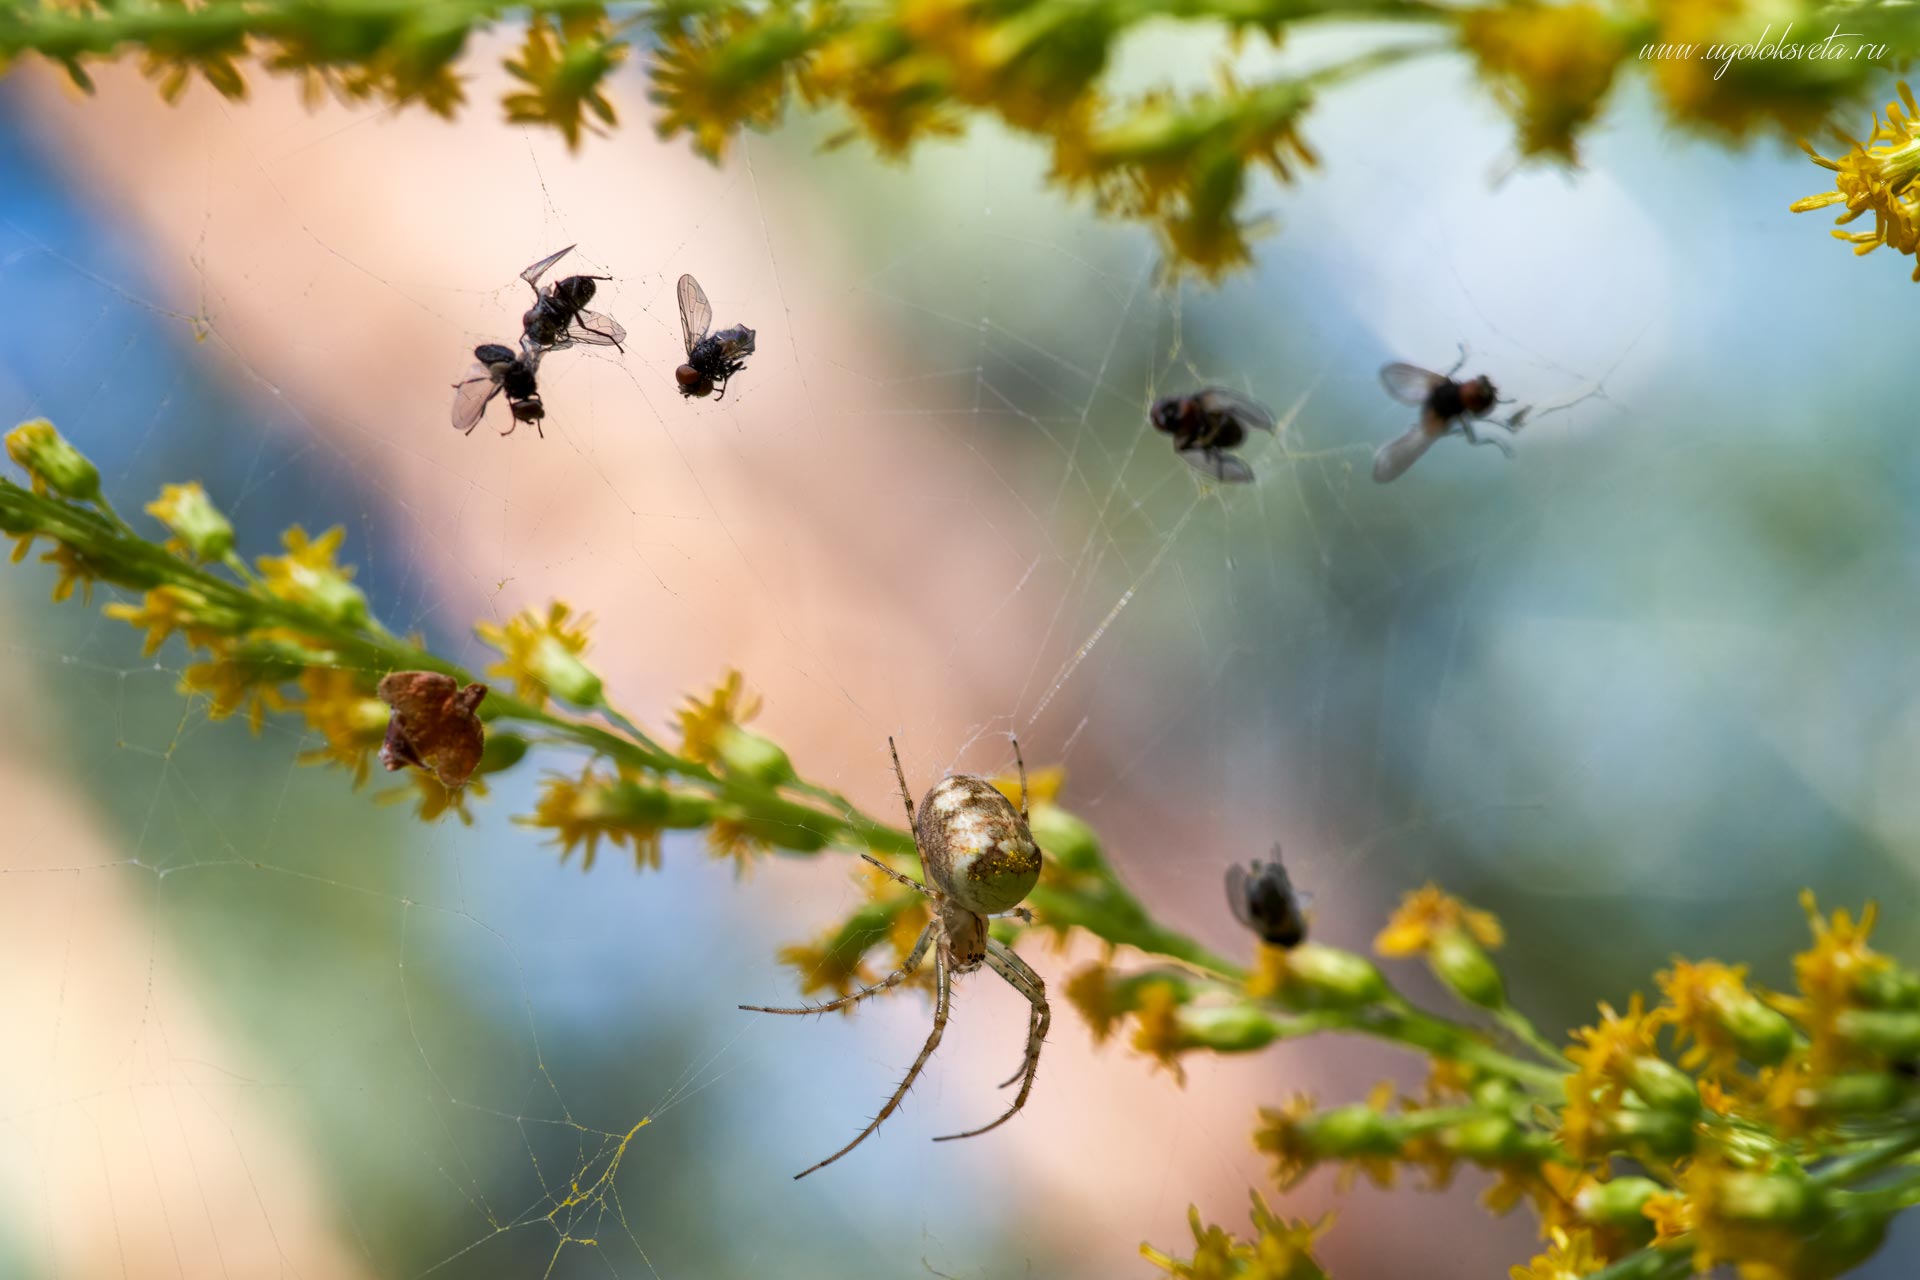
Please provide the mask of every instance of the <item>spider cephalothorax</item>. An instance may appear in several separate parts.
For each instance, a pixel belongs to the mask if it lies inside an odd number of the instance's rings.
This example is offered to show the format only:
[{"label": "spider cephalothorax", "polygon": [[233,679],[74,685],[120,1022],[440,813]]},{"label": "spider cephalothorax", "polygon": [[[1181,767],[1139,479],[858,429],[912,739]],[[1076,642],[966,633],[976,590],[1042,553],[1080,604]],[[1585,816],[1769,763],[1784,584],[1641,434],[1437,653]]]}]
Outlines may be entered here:
[{"label": "spider cephalothorax", "polygon": [[901,967],[879,982],[832,1002],[795,1008],[741,1007],[755,1011],[791,1014],[821,1013],[844,1007],[903,983],[919,966],[930,949],[934,952],[936,999],[932,1030],[913,1066],[872,1122],[843,1148],[796,1176],[803,1177],[839,1159],[875,1131],[897,1107],[941,1040],[949,1016],[952,977],[988,966],[1021,993],[1032,1006],[1023,1065],[1001,1087],[1021,1082],[1015,1100],[999,1118],[980,1128],[935,1139],[939,1141],[976,1136],[999,1126],[1023,1108],[1031,1090],[1050,1017],[1043,981],[1015,952],[989,935],[988,916],[1013,913],[1040,878],[1041,855],[1029,829],[1025,769],[1015,742],[1021,785],[1021,803],[1018,811],[988,780],[970,775],[950,775],[927,792],[916,814],[896,750],[893,759],[910,827],[929,884],[921,884],[862,854],[891,878],[931,898],[932,918]]}]

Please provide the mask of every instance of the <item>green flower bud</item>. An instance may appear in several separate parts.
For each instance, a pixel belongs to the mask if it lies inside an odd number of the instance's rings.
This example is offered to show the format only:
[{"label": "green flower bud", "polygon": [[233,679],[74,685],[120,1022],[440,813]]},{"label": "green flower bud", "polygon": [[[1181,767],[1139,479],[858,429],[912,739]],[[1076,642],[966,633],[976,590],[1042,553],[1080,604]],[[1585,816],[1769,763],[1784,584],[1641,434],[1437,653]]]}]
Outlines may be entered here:
[{"label": "green flower bud", "polygon": [[1436,934],[1428,952],[1429,962],[1435,975],[1458,996],[1469,1003],[1488,1009],[1504,1008],[1507,1000],[1500,972],[1483,947],[1461,928],[1447,928]]},{"label": "green flower bud", "polygon": [[1398,1155],[1402,1148],[1402,1135],[1392,1119],[1363,1104],[1354,1104],[1336,1108],[1307,1117],[1298,1124],[1299,1134],[1318,1159]]},{"label": "green flower bud", "polygon": [[749,780],[763,787],[771,789],[792,781],[796,775],[787,753],[769,738],[734,725],[726,725],[718,735],[717,750],[719,761],[728,774]]},{"label": "green flower bud", "polygon": [[1187,1007],[1181,1009],[1178,1018],[1185,1047],[1204,1048],[1225,1053],[1251,1052],[1265,1047],[1278,1037],[1279,1029],[1272,1018],[1255,1006],[1243,1004],[1221,1006]]},{"label": "green flower bud", "polygon": [[1692,1116],[1665,1110],[1637,1110],[1623,1109],[1609,1113],[1604,1120],[1604,1129],[1616,1150],[1641,1148],[1662,1156],[1678,1156],[1690,1153],[1694,1148],[1694,1122]]},{"label": "green flower bud", "polygon": [[1035,840],[1045,855],[1058,866],[1073,871],[1098,871],[1104,864],[1104,857],[1097,837],[1091,828],[1080,819],[1067,811],[1051,804],[1043,804],[1031,814],[1030,828]]},{"label": "green flower bud", "polygon": [[212,503],[199,482],[164,485],[161,497],[146,507],[147,512],[166,525],[196,559],[204,562],[221,560],[234,548],[234,531],[228,520]]},{"label": "green flower bud", "polygon": [[552,695],[578,706],[592,707],[601,704],[603,692],[602,680],[558,639],[550,635],[543,635],[536,641],[527,664],[528,669]]},{"label": "green flower bud", "polygon": [[1855,985],[1855,996],[1863,1004],[1881,1009],[1909,1009],[1920,1007],[1920,975],[1904,968],[1887,967],[1862,974]]},{"label": "green flower bud", "polygon": [[1626,1070],[1627,1079],[1636,1094],[1651,1108],[1696,1115],[1701,1107],[1697,1083],[1693,1077],[1662,1059],[1648,1054],[1631,1058]]},{"label": "green flower bud", "polygon": [[96,467],[66,440],[47,419],[35,419],[20,424],[6,435],[5,442],[10,457],[44,487],[61,496],[89,503],[100,495],[100,478]]},{"label": "green flower bud", "polygon": [[596,807],[600,814],[621,825],[637,828],[668,829],[691,829],[706,825],[713,817],[713,801],[702,793],[670,789],[650,783],[622,780],[602,790]]},{"label": "green flower bud", "polygon": [[1739,1223],[1797,1225],[1807,1220],[1819,1207],[1817,1197],[1802,1179],[1780,1175],[1738,1171],[1726,1173],[1719,1181],[1714,1201],[1715,1216]]},{"label": "green flower bud", "polygon": [[1849,1047],[1908,1060],[1920,1054],[1920,1012],[1878,1009],[1870,1010],[1853,1009],[1842,1011],[1835,1019],[1835,1032]]},{"label": "green flower bud", "polygon": [[1448,1151],[1472,1160],[1489,1163],[1511,1160],[1531,1154],[1534,1146],[1525,1130],[1505,1115],[1487,1114],[1470,1119],[1450,1127],[1445,1144]]},{"label": "green flower bud", "polygon": [[1899,1106],[1906,1092],[1906,1083],[1892,1073],[1856,1072],[1837,1076],[1822,1082],[1810,1090],[1809,1108],[1823,1118],[1859,1117],[1883,1114]]},{"label": "green flower bud", "polygon": [[1583,1219],[1591,1224],[1639,1230],[1652,1228],[1643,1213],[1644,1206],[1652,1196],[1666,1190],[1661,1184],[1647,1177],[1624,1176],[1583,1187],[1575,1196],[1575,1207]]},{"label": "green flower bud", "polygon": [[1390,989],[1378,968],[1365,958],[1357,954],[1307,941],[1286,953],[1284,983],[1280,994],[1291,1004],[1306,1008],[1348,1009],[1375,1003],[1387,997]]},{"label": "green flower bud", "polygon": [[1718,1024],[1737,1042],[1741,1054],[1751,1062],[1765,1066],[1778,1065],[1794,1046],[1795,1032],[1790,1021],[1749,993],[1729,990],[1722,993],[1715,1003]]},{"label": "green flower bud", "polygon": [[482,775],[500,772],[517,765],[529,750],[530,745],[527,739],[518,734],[504,731],[496,732],[489,731],[486,736],[481,761],[476,771]]}]

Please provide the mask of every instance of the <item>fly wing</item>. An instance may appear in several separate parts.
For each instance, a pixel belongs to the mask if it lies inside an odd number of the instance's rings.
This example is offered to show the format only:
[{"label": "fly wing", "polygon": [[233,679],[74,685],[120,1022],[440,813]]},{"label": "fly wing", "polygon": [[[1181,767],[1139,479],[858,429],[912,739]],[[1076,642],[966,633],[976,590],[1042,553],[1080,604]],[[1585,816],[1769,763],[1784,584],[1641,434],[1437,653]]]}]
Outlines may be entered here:
[{"label": "fly wing", "polygon": [[1401,436],[1381,446],[1374,455],[1372,467],[1373,478],[1378,483],[1387,483],[1397,478],[1424,454],[1438,436],[1436,432],[1430,431],[1423,416],[1422,421],[1415,424]]},{"label": "fly wing", "polygon": [[1243,864],[1237,863],[1229,867],[1226,876],[1226,890],[1230,908],[1236,920],[1243,926],[1249,929],[1259,928],[1252,918],[1248,905],[1250,901],[1249,871]]},{"label": "fly wing", "polygon": [[591,311],[581,311],[576,316],[565,333],[565,338],[575,343],[602,346],[611,345],[619,348],[627,336],[624,328],[609,316]]},{"label": "fly wing", "polygon": [[1275,419],[1266,407],[1251,399],[1236,392],[1223,388],[1211,387],[1199,393],[1203,408],[1210,414],[1231,416],[1247,429],[1274,432],[1276,428]]},{"label": "fly wing", "polygon": [[1209,448],[1196,448],[1180,451],[1178,456],[1197,471],[1220,483],[1251,483],[1255,475],[1250,466],[1243,460],[1222,450]]},{"label": "fly wing", "polygon": [[573,249],[576,245],[569,245],[551,254],[528,267],[520,273],[520,277],[537,291],[539,278],[558,261]]},{"label": "fly wing", "polygon": [[678,303],[686,351],[691,354],[695,346],[707,335],[712,320],[712,309],[700,284],[688,273],[679,278],[677,289]]},{"label": "fly wing", "polygon": [[456,394],[452,404],[451,421],[454,428],[469,434],[480,420],[491,398],[502,389],[486,365],[475,363],[467,377],[455,385]]},{"label": "fly wing", "polygon": [[1433,389],[1447,381],[1445,376],[1410,364],[1397,362],[1384,365],[1380,372],[1381,381],[1390,395],[1404,403],[1423,405]]}]

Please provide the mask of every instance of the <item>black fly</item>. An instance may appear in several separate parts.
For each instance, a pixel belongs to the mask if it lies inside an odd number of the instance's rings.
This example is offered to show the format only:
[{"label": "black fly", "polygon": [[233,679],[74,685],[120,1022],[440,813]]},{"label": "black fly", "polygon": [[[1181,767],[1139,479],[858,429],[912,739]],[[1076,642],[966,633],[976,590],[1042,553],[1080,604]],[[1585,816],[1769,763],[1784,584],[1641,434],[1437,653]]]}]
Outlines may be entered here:
[{"label": "black fly", "polygon": [[723,398],[726,385],[731,376],[745,367],[745,357],[755,352],[755,331],[741,324],[710,335],[712,309],[702,288],[691,275],[684,275],[678,280],[677,295],[687,361],[676,369],[676,379],[682,395],[703,397],[716,392]]},{"label": "black fly", "polygon": [[1230,907],[1237,920],[1268,944],[1291,949],[1305,940],[1307,930],[1302,900],[1295,891],[1280,860],[1280,849],[1276,844],[1271,863],[1252,862],[1249,866],[1233,865],[1226,874],[1226,888]]},{"label": "black fly", "polygon": [[570,245],[527,267],[519,276],[534,290],[535,304],[523,314],[523,345],[545,352],[577,344],[613,346],[623,351],[624,328],[609,316],[586,309],[596,293],[596,281],[611,277],[582,275],[568,276],[543,289],[537,283],[546,271],[575,247]]},{"label": "black fly", "polygon": [[[1374,455],[1372,471],[1375,482],[1388,483],[1403,473],[1438,439],[1458,428],[1472,445],[1491,444],[1511,458],[1510,445],[1496,437],[1478,435],[1472,421],[1488,416],[1499,401],[1495,386],[1485,374],[1463,383],[1452,378],[1465,363],[1464,346],[1459,360],[1445,375],[1404,363],[1389,363],[1379,373],[1387,392],[1399,402],[1421,406],[1420,419],[1401,436],[1381,446]],[[1510,433],[1517,431],[1527,410],[1523,409],[1498,424]]]},{"label": "black fly", "polygon": [[484,344],[473,349],[476,363],[461,382],[454,384],[456,392],[451,413],[452,426],[469,434],[480,420],[493,396],[505,392],[511,413],[511,423],[503,435],[512,433],[514,424],[531,421],[543,437],[539,424],[544,415],[544,408],[536,383],[536,374],[541,352],[535,348],[519,353],[501,344]]},{"label": "black fly", "polygon": [[1248,463],[1228,452],[1242,445],[1254,430],[1275,432],[1275,419],[1264,406],[1225,388],[1209,387],[1193,393],[1163,397],[1153,405],[1148,416],[1153,427],[1172,436],[1178,456],[1199,472],[1221,483],[1248,483],[1255,477]]}]

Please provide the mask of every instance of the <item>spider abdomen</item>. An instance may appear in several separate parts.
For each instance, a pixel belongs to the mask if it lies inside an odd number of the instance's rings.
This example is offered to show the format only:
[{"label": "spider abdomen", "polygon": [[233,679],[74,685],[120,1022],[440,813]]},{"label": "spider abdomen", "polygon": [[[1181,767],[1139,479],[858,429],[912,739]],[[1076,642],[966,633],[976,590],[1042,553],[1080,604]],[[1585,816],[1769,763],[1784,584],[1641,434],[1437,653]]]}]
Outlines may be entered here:
[{"label": "spider abdomen", "polygon": [[915,832],[926,873],[933,886],[969,910],[988,916],[1015,908],[1037,884],[1041,867],[1041,853],[1019,811],[988,780],[970,775],[953,775],[942,780],[927,793],[916,815]]}]

